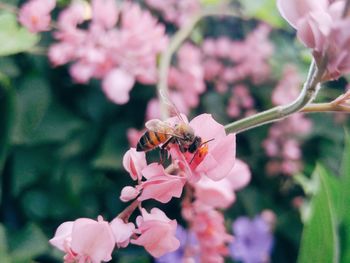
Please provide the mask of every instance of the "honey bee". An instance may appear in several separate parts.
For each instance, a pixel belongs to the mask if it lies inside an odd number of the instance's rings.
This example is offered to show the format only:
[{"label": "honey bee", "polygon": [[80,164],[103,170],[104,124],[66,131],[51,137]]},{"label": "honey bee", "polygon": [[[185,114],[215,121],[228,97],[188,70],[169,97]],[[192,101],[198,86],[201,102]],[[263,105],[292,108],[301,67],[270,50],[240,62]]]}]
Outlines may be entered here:
[{"label": "honey bee", "polygon": [[179,146],[181,152],[186,152],[195,153],[202,143],[201,137],[195,135],[193,128],[183,121],[180,115],[179,116],[181,122],[173,126],[166,122],[157,119],[149,120],[146,124],[147,131],[142,135],[137,144],[136,151],[149,151],[161,146],[160,148],[164,150],[170,143],[175,144]]},{"label": "honey bee", "polygon": [[165,121],[162,121],[158,119],[154,119],[149,121],[145,124],[147,131],[142,135],[137,144],[136,151],[144,151],[146,152],[154,149],[158,147],[164,152],[167,148],[169,144],[174,144],[178,145],[181,152],[187,152],[196,154],[199,148],[204,144],[201,137],[195,135],[193,128],[187,123],[183,119],[181,115],[176,107],[168,98],[165,94],[159,93],[165,103],[169,105],[171,110],[173,111],[179,120],[179,123],[173,125]]}]

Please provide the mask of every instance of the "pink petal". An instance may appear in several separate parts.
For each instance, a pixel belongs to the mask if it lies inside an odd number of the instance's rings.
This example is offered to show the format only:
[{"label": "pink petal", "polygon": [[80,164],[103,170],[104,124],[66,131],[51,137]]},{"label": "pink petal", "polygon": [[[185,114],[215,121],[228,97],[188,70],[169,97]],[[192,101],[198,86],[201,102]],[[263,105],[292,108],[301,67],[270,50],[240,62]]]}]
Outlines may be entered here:
[{"label": "pink petal", "polygon": [[235,158],[235,135],[231,134],[217,142],[217,143],[213,149],[211,149],[202,162],[197,166],[195,171],[199,173],[203,173],[210,178],[215,181],[221,180],[223,178],[229,173],[232,168],[234,164]]},{"label": "pink petal", "polygon": [[85,218],[82,218],[75,221],[74,224],[72,234],[72,243],[71,247],[73,251],[79,255],[88,256],[92,262],[96,262],[107,261],[111,260],[111,255],[115,245],[115,241],[114,236],[112,230],[109,225],[107,221],[97,222],[97,221]]},{"label": "pink petal", "polygon": [[141,184],[143,189],[141,194],[138,200],[143,201],[149,199],[154,199],[160,202],[164,203],[168,203],[173,196],[178,198],[181,196],[184,185],[186,181],[185,178],[181,178],[174,176],[160,176],[145,182]]},{"label": "pink petal", "polygon": [[234,202],[235,198],[235,194],[230,184],[226,178],[219,181],[214,181],[206,177],[202,177],[200,181],[195,184],[195,193],[197,200],[215,208],[226,208],[230,206]]},{"label": "pink petal", "polygon": [[115,218],[110,224],[112,230],[114,235],[115,241],[117,243],[118,247],[125,247],[127,246],[135,228],[135,225],[132,223],[125,223],[119,218]]},{"label": "pink petal", "polygon": [[135,188],[130,186],[127,186],[122,189],[120,197],[120,200],[124,202],[127,202],[134,199],[138,196],[139,192],[140,191]]},{"label": "pink petal", "polygon": [[278,0],[277,3],[278,8],[280,12],[284,19],[286,19],[295,29],[297,26],[298,21],[309,13],[313,11],[324,11],[327,9],[328,5],[328,0]]},{"label": "pink petal", "polygon": [[149,221],[143,223],[143,228],[148,230],[135,240],[131,240],[131,243],[138,245],[144,246],[145,249],[154,257],[159,257],[167,253],[174,251],[179,248],[180,244],[179,240],[175,238],[176,220],[166,223],[158,221]]},{"label": "pink petal", "polygon": [[123,165],[126,171],[128,171],[133,180],[141,179],[142,178],[141,171],[143,168],[147,166],[145,153],[143,152],[137,152],[135,148],[130,148],[125,154],[123,158]]},{"label": "pink petal", "polygon": [[107,97],[113,102],[117,104],[124,104],[128,102],[129,98],[129,92],[132,88],[135,82],[135,81],[134,77],[125,71],[121,69],[115,69],[111,71],[104,77],[102,84],[102,88]]},{"label": "pink petal", "polygon": [[236,159],[233,167],[226,178],[229,182],[233,190],[238,190],[246,186],[250,181],[251,177],[251,173],[249,168],[247,164],[242,161],[238,159]]},{"label": "pink petal", "polygon": [[52,245],[56,247],[62,251],[65,251],[65,243],[69,240],[70,242],[70,239],[73,227],[73,221],[69,221],[61,224],[57,229],[55,233],[55,236],[49,241]]},{"label": "pink petal", "polygon": [[203,140],[208,140],[214,138],[216,139],[212,142],[215,144],[215,140],[226,136],[226,134],[223,125],[222,125],[217,122],[212,118],[211,114],[202,114],[198,116],[191,120],[190,125],[195,131],[196,135],[202,137]]}]

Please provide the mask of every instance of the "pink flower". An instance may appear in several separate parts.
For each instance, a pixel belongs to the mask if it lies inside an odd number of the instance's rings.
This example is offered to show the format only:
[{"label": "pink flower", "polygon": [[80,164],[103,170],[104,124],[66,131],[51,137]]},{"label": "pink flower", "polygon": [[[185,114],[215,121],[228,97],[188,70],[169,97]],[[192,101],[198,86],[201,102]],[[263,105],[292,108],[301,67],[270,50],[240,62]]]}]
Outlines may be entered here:
[{"label": "pink flower", "polygon": [[145,209],[141,209],[142,216],[137,217],[136,221],[138,227],[136,231],[139,235],[137,239],[132,239],[130,243],[142,246],[154,257],[159,257],[165,254],[176,250],[180,245],[179,239],[176,239],[175,235],[177,224],[176,220],[170,220],[162,211],[157,208],[153,208],[149,214]]},{"label": "pink flower", "polygon": [[123,158],[123,165],[126,171],[128,171],[133,180],[141,180],[142,177],[141,170],[147,166],[145,152],[137,152],[135,148],[132,148],[126,152]]},{"label": "pink flower", "polygon": [[251,175],[248,167],[243,161],[236,159],[235,164],[228,175],[224,178],[218,181],[214,181],[206,177],[202,177],[199,181],[193,184],[195,191],[195,195],[198,201],[215,208],[227,208],[232,205],[235,200],[235,195],[234,191],[242,188],[247,185],[250,180]]},{"label": "pink flower", "polygon": [[[224,126],[215,121],[210,114],[202,114],[192,119],[189,125],[194,129],[196,136],[201,137],[203,142],[214,139],[206,144],[207,150],[203,159],[199,158],[199,153],[191,164],[191,168],[196,177],[204,175],[215,181],[221,180],[222,178],[226,177],[234,165],[235,157],[235,135],[232,134],[226,135]],[[191,155],[186,157],[189,161],[194,157]]]},{"label": "pink flower", "polygon": [[30,0],[23,5],[20,9],[18,19],[21,24],[27,28],[30,32],[35,33],[49,30],[50,26],[51,19],[50,12],[55,8],[56,2],[55,0]]},{"label": "pink flower", "polygon": [[164,203],[168,203],[173,196],[178,198],[181,196],[184,185],[186,181],[186,178],[168,174],[164,169],[163,166],[156,163],[152,163],[146,167],[142,170],[142,174],[147,180],[141,183],[140,186],[142,192],[138,200],[143,201],[149,199],[154,199],[160,202]]},{"label": "pink flower", "polygon": [[50,243],[66,253],[65,258],[65,262],[71,263],[79,261],[83,263],[86,262],[98,263],[102,261],[107,261],[111,260],[111,255],[115,245],[115,239],[111,228],[108,223],[99,217],[98,221],[86,218],[82,218],[78,219],[73,222],[66,222],[60,225],[57,230],[54,237],[50,241]]},{"label": "pink flower", "polygon": [[107,97],[112,101],[118,104],[125,104],[129,99],[129,92],[132,88],[134,85],[135,81],[134,77],[125,71],[121,69],[114,69],[107,74],[103,80],[102,87],[103,90]]},{"label": "pink flower", "polygon": [[130,239],[134,232],[135,226],[133,223],[124,223],[121,219],[117,217],[110,224],[110,226],[114,235],[115,241],[118,247],[122,247],[122,248],[126,247],[129,243]]},{"label": "pink flower", "polygon": [[336,1],[325,0],[319,1],[314,0],[300,1],[278,0],[277,4],[281,14],[297,31],[299,40],[305,45],[313,50],[313,54],[318,64],[322,57],[326,56],[327,60],[327,73],[323,76],[324,80],[337,78],[342,74],[350,72],[350,52],[349,48],[350,34],[348,29],[350,26],[350,18],[342,18],[342,14],[345,4],[344,0]]}]

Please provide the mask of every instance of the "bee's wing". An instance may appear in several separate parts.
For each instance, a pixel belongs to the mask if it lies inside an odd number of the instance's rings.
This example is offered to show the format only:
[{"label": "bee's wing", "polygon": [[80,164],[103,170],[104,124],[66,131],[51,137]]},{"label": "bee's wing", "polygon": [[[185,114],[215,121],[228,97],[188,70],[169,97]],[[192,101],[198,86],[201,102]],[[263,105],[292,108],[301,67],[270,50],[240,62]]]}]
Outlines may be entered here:
[{"label": "bee's wing", "polygon": [[174,103],[169,99],[169,97],[168,93],[162,90],[160,91],[159,92],[160,96],[165,103],[169,106],[171,111],[173,111],[174,114],[183,122],[185,122],[180,113],[178,109]]}]

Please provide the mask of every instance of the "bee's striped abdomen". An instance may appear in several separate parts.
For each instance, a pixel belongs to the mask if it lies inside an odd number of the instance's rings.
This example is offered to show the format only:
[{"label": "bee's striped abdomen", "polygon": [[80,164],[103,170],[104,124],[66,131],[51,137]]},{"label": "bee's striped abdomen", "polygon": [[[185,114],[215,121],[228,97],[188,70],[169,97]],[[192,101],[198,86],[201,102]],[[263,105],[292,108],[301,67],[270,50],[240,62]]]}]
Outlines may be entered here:
[{"label": "bee's striped abdomen", "polygon": [[155,148],[166,141],[168,139],[169,135],[162,133],[155,132],[151,131],[146,131],[141,137],[137,145],[137,151],[147,151],[151,150]]}]

